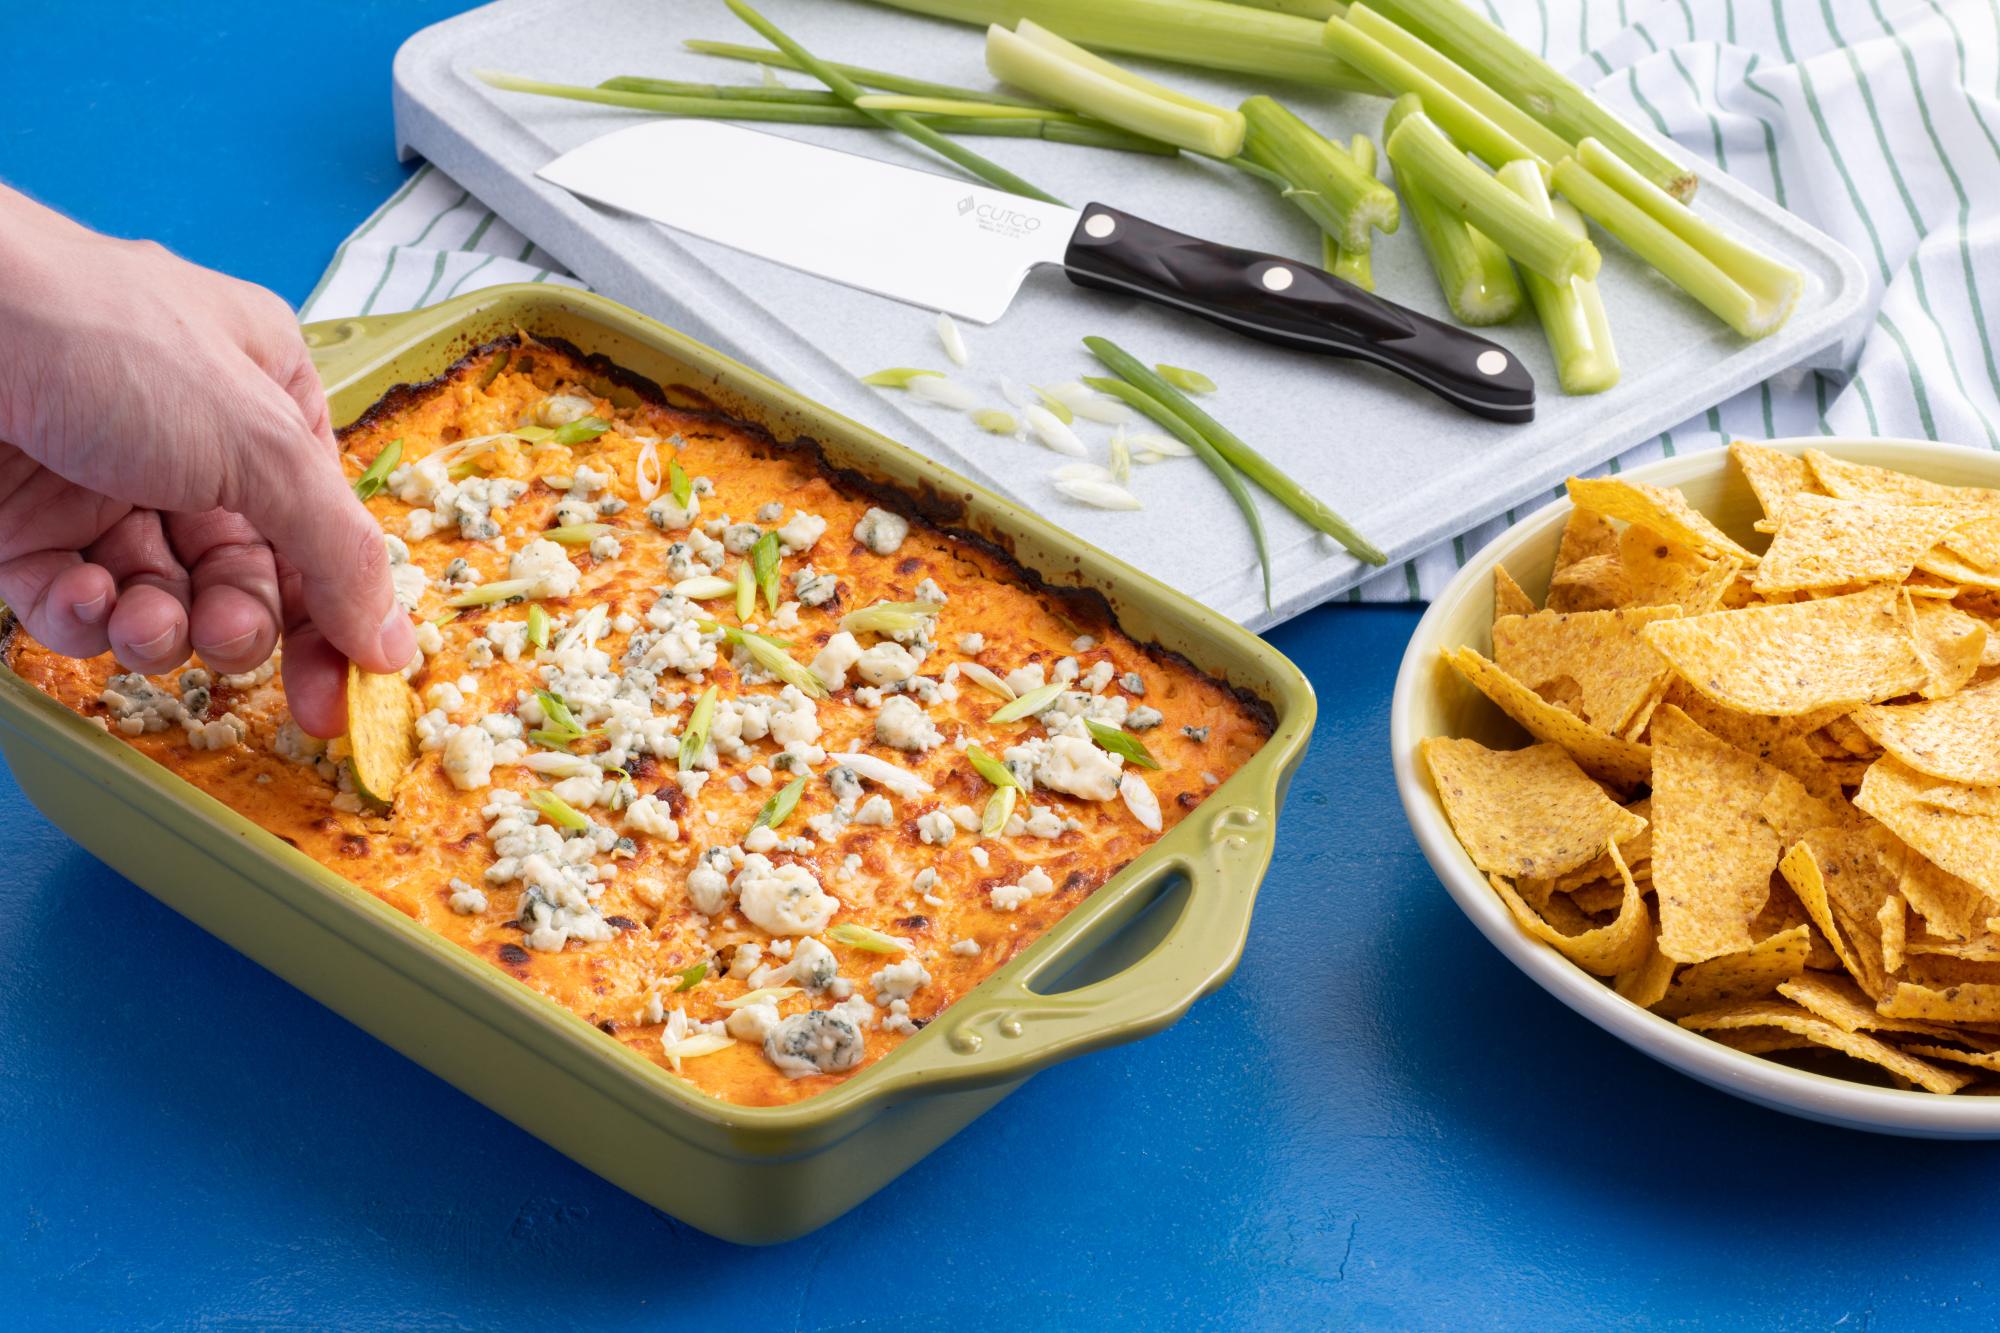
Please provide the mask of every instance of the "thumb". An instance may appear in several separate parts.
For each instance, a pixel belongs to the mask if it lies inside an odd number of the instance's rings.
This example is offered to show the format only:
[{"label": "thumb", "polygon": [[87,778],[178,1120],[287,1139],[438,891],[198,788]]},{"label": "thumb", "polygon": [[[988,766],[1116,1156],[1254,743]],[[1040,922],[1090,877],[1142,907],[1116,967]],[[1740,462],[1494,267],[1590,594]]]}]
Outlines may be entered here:
[{"label": "thumb", "polygon": [[337,459],[307,427],[294,404],[271,385],[276,400],[263,415],[265,427],[239,436],[230,475],[238,479],[224,505],[247,519],[297,572],[306,615],[338,651],[368,671],[399,671],[413,656],[417,645],[409,616],[395,601],[383,533],[342,474]]}]

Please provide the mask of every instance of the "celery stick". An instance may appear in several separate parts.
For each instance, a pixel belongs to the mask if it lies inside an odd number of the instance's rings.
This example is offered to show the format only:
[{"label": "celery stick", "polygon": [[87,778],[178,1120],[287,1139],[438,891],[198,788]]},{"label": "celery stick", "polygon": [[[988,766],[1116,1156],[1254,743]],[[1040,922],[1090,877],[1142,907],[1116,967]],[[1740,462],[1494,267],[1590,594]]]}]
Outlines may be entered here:
[{"label": "celery stick", "polygon": [[[1441,290],[1455,318],[1468,325],[1485,326],[1503,322],[1518,313],[1523,297],[1508,255],[1456,213],[1442,207],[1423,184],[1392,156],[1392,168]],[[1384,124],[1385,141],[1391,139],[1406,119],[1424,114],[1418,94],[1404,94],[1393,104]]]},{"label": "celery stick", "polygon": [[[1368,291],[1374,291],[1371,249],[1349,249],[1339,246],[1332,236],[1322,232],[1323,266],[1331,273]],[[1356,134],[1350,142],[1349,155],[1360,169],[1372,178],[1375,174],[1377,157],[1374,143],[1367,136]]]},{"label": "celery stick", "polygon": [[1336,17],[1327,21],[1326,44],[1347,63],[1367,74],[1394,94],[1419,94],[1424,110],[1451,139],[1495,168],[1510,161],[1523,159],[1545,163],[1536,153],[1461,97],[1458,93],[1349,22]]},{"label": "celery stick", "polygon": [[1401,217],[1394,193],[1336,146],[1328,142],[1301,119],[1269,97],[1258,95],[1247,99],[1240,108],[1249,128],[1242,148],[1245,158],[1284,177],[1291,186],[1285,196],[1315,221],[1345,249],[1364,250],[1370,246],[1372,230],[1394,233]]},{"label": "celery stick", "polygon": [[1214,0],[874,0],[898,9],[982,25],[1013,25],[1027,18],[1087,48],[1353,91],[1376,92],[1378,86],[1342,64],[1321,42],[1321,23],[1311,18]]},{"label": "celery stick", "polygon": [[[1600,392],[1617,384],[1620,369],[1601,295],[1594,280],[1573,279],[1567,284],[1555,284],[1530,271],[1523,278],[1557,366],[1559,382],[1565,393],[1576,395]],[[1497,175],[1503,184],[1516,191],[1538,211],[1553,218],[1577,234],[1585,233],[1583,218],[1567,201],[1551,201],[1538,169],[1523,161],[1505,165]]]},{"label": "celery stick", "polygon": [[1698,181],[1693,170],[1672,160],[1580,87],[1458,0],[1374,0],[1374,7],[1571,143],[1595,136],[1649,181],[1684,202],[1693,197]]},{"label": "celery stick", "polygon": [[1386,150],[1401,182],[1415,182],[1442,208],[1474,226],[1514,260],[1558,283],[1576,276],[1594,277],[1601,258],[1589,240],[1575,237],[1549,219],[1537,215],[1526,202],[1472,162],[1423,112],[1408,113],[1387,137]]},{"label": "celery stick", "polygon": [[1216,157],[1234,157],[1241,148],[1244,130],[1241,114],[1206,104],[1130,74],[1024,19],[1018,32],[996,25],[988,29],[985,52],[988,69],[1000,80],[1050,102],[1135,133]]},{"label": "celery stick", "polygon": [[[995,92],[971,89],[828,60],[827,66],[866,87],[918,96],[976,100],[1026,106],[1036,105],[1030,101]],[[699,39],[686,39],[682,45],[691,52],[785,69],[800,70],[800,65],[783,52],[749,45]]]},{"label": "celery stick", "polygon": [[1446,88],[1550,165],[1573,152],[1571,143],[1403,27],[1364,4],[1349,5],[1346,21]]}]

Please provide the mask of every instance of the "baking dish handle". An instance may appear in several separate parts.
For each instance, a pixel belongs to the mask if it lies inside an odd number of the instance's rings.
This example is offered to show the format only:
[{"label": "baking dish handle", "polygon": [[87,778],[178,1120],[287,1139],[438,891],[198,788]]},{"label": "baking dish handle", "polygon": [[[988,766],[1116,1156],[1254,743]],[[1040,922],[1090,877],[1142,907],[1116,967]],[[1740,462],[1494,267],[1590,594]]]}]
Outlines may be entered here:
[{"label": "baking dish handle", "polygon": [[1165,859],[1148,874],[1145,884],[1156,888],[1175,876],[1187,876],[1186,897],[1179,917],[1150,952],[1115,975],[1077,988],[1044,994],[1033,989],[1037,979],[1061,977],[1073,963],[1066,950],[1055,950],[994,988],[975,990],[939,1016],[944,1038],[929,1060],[913,1060],[905,1070],[882,1069],[878,1089],[927,1092],[1013,1081],[1074,1055],[1142,1038],[1169,1025],[1231,974],[1242,952],[1258,885],[1274,851],[1275,799],[1261,810],[1248,803],[1229,802],[1196,811],[1200,836],[1194,852]]},{"label": "baking dish handle", "polygon": [[315,368],[324,384],[341,384],[353,373],[380,354],[383,338],[408,317],[405,312],[384,315],[333,319],[303,324],[301,330]]}]

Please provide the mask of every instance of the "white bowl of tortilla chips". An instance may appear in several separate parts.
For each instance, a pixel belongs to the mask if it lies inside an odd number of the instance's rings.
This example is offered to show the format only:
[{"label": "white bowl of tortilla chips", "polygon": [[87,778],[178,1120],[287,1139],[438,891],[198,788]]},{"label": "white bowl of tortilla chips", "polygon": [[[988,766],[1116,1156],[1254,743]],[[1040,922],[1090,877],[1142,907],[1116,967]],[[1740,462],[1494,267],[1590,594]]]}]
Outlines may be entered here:
[{"label": "white bowl of tortilla chips", "polygon": [[1644,1052],[1716,1088],[1772,1108],[1854,1128],[1933,1137],[2000,1138],[2000,980],[2000,455],[1925,442],[1809,439],[1694,454],[1583,483],[1485,548],[1439,597],[1413,636],[1395,688],[1390,730],[1400,795],[1420,845],[1454,900],[1493,945],[1565,1005]]}]

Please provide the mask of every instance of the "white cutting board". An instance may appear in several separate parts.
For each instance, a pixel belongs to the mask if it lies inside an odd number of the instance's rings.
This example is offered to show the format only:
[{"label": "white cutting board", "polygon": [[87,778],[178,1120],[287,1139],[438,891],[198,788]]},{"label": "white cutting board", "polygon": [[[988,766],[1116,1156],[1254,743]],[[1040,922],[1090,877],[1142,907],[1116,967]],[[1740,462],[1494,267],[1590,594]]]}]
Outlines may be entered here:
[{"label": "white cutting board", "polygon": [[[641,113],[495,91],[471,76],[484,67],[586,86],[620,73],[721,83],[757,82],[757,67],[685,52],[686,37],[762,44],[720,4],[699,0],[504,0],[418,32],[396,56],[394,88],[399,149],[431,160],[595,289],[699,338],[1057,520],[1084,538],[1255,629],[1279,622],[1339,593],[1373,572],[1260,494],[1278,582],[1267,610],[1248,531],[1218,482],[1193,458],[1134,469],[1140,512],[1095,511],[1059,496],[1047,474],[1066,460],[1037,446],[984,435],[965,415],[859,385],[858,376],[892,364],[948,369],[927,313],[588,204],[534,177],[552,156],[635,120]],[[1001,323],[965,329],[973,364],[955,375],[1001,406],[998,377],[1043,384],[1101,372],[1079,341],[1089,333],[1111,337],[1143,360],[1199,368],[1222,387],[1202,405],[1353,522],[1396,562],[1478,524],[1791,365],[1827,354],[1865,317],[1866,284],[1856,258],[1829,238],[1709,167],[1697,197],[1702,212],[1808,274],[1808,293],[1783,331],[1746,343],[1600,233],[1603,285],[1625,378],[1605,395],[1564,397],[1532,314],[1483,333],[1516,353],[1538,380],[1537,420],[1511,427],[1474,418],[1384,372],[1346,361],[1274,348],[1130,299],[1079,289],[1053,270],[1032,276]],[[1075,206],[1096,199],[1205,238],[1316,261],[1320,242],[1309,220],[1256,181],[1217,164],[984,137],[964,141]],[[854,0],[765,0],[762,11],[824,58],[985,88],[981,31]],[[1378,133],[1387,101],[1155,66],[1147,70],[1178,88],[1231,105],[1255,90],[1273,93],[1334,138]],[[1433,315],[1449,318],[1409,224],[1374,251],[1377,293]],[[767,124],[762,128],[936,171],[953,170],[897,136],[862,130]],[[1078,425],[1102,462],[1108,428]],[[802,214],[841,207],[838,199],[805,199]],[[689,189],[728,190],[719,180],[689,182]],[[805,75],[783,73],[793,87],[815,86]]]}]

